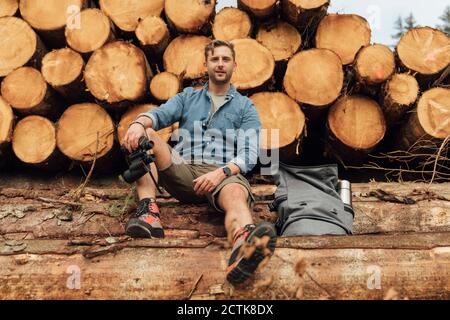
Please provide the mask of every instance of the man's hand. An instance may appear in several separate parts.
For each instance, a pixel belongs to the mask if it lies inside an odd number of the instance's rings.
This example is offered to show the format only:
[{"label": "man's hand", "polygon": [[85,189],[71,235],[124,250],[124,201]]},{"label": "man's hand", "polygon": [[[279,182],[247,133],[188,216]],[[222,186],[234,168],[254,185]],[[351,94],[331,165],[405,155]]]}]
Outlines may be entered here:
[{"label": "man's hand", "polygon": [[193,180],[194,186],[194,190],[198,196],[203,196],[213,191],[226,177],[225,173],[224,173],[222,168],[219,168],[215,170],[199,177],[197,179]]},{"label": "man's hand", "polygon": [[129,128],[125,135],[123,142],[123,146],[131,153],[138,148],[139,140],[143,135],[144,137],[145,131],[143,125],[142,125],[138,123],[133,123]]}]

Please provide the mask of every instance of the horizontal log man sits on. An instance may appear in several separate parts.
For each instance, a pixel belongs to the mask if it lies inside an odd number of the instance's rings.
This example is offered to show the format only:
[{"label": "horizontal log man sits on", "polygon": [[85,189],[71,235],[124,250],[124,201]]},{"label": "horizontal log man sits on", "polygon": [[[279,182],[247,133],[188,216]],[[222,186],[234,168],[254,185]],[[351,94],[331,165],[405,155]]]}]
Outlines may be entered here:
[{"label": "horizontal log man sits on", "polygon": [[[239,94],[230,82],[233,73],[236,69],[235,53],[233,45],[227,42],[215,40],[205,47],[205,67],[210,79],[201,90],[186,89],[159,107],[138,116],[128,129],[124,141],[124,146],[130,153],[138,148],[139,139],[144,136],[154,142],[153,153],[156,160],[151,169],[154,176],[158,173],[159,182],[170,194],[182,202],[191,203],[209,202],[217,211],[225,213],[225,227],[233,245],[227,273],[228,281],[235,284],[241,283],[250,277],[265,258],[271,256],[275,248],[276,232],[272,224],[265,222],[255,225],[251,213],[254,201],[249,182],[242,176],[255,166],[258,157],[261,123],[255,107],[250,99]],[[156,187],[148,173],[136,182],[137,191],[140,202],[138,208],[126,225],[126,233],[135,238],[164,237],[164,233],[160,218],[160,211],[156,203]],[[177,122],[181,125],[178,130],[178,143],[173,149],[155,132]]]}]

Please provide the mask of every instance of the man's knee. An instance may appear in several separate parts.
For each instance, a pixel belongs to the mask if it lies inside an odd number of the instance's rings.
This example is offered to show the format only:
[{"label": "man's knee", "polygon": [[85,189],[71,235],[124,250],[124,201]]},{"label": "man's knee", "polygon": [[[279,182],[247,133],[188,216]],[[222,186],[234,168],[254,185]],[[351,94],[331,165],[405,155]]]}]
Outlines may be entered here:
[{"label": "man's knee", "polygon": [[245,187],[238,183],[231,183],[223,187],[219,194],[219,201],[222,205],[222,200],[228,199],[232,199],[233,201],[240,202],[247,202],[248,198],[249,195],[247,190]]}]

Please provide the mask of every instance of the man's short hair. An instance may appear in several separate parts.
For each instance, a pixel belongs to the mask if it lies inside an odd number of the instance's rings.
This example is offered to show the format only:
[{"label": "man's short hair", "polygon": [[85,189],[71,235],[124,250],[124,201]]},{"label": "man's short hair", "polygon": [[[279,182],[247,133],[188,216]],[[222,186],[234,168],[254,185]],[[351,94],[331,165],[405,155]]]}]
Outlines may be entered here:
[{"label": "man's short hair", "polygon": [[205,60],[207,60],[209,52],[213,53],[215,48],[224,46],[229,48],[231,50],[233,59],[234,61],[236,56],[234,46],[231,42],[220,40],[212,40],[205,48]]}]

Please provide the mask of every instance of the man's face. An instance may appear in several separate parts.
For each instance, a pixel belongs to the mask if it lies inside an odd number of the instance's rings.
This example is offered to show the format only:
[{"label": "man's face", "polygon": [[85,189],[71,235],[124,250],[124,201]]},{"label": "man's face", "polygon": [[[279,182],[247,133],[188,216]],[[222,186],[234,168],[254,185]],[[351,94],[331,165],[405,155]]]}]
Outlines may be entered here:
[{"label": "man's face", "polygon": [[231,49],[225,46],[215,47],[213,51],[208,53],[208,57],[205,66],[207,70],[210,80],[215,84],[220,85],[229,83],[231,79],[233,73],[237,66],[233,58]]}]

